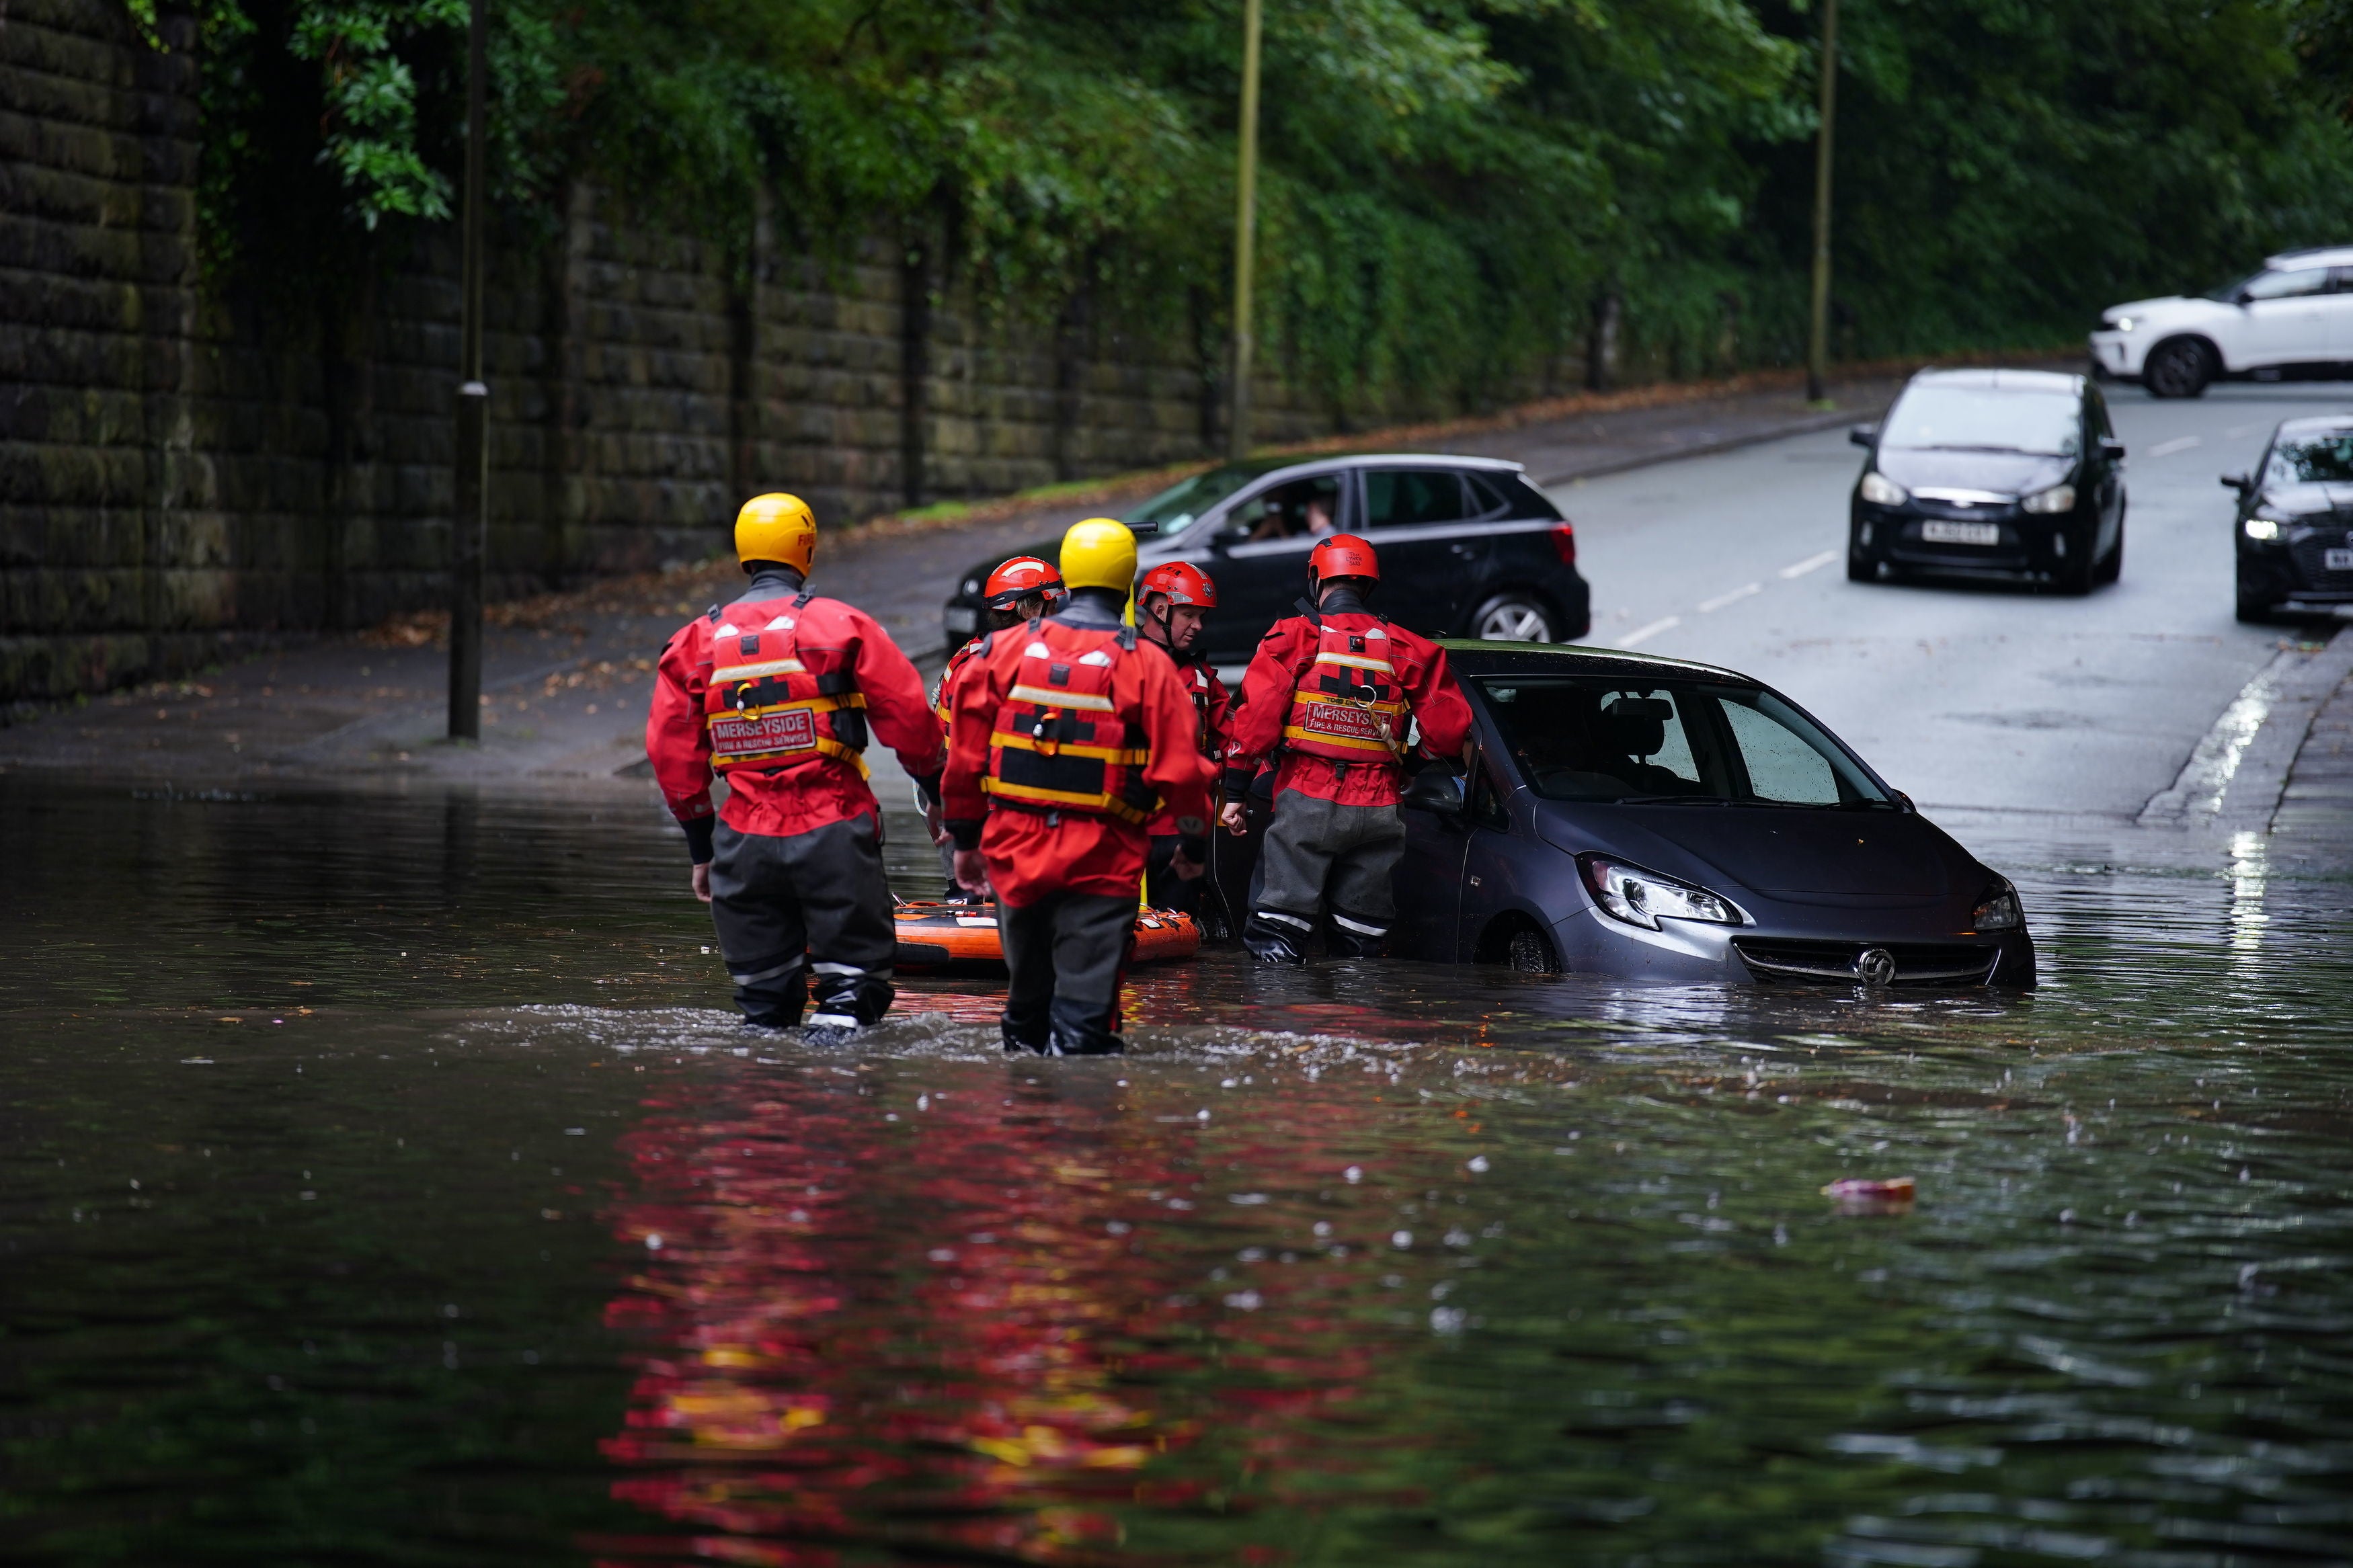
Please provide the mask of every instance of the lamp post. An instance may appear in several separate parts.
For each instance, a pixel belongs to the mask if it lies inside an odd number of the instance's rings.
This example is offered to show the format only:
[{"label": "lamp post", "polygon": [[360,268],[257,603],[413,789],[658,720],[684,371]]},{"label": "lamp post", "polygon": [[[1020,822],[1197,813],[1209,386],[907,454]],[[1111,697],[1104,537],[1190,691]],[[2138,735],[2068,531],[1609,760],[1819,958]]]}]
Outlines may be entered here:
[{"label": "lamp post", "polygon": [[1825,398],[1831,266],[1831,230],[1837,50],[1837,0],[1822,0],[1819,94],[1820,110],[1811,261],[1810,331],[1807,363],[1807,397],[1817,404]]},{"label": "lamp post", "polygon": [[1228,453],[1234,461],[1247,458],[1250,447],[1250,399],[1252,351],[1252,298],[1258,116],[1261,68],[1261,0],[1245,0],[1243,67],[1240,128],[1231,401]]},{"label": "lamp post", "polygon": [[464,185],[461,198],[462,310],[459,385],[457,395],[451,561],[448,737],[454,741],[480,741],[482,660],[482,608],[487,525],[487,421],[489,391],[483,378],[483,267],[482,196],[484,179],[486,52],[485,0],[470,0],[468,101]]}]

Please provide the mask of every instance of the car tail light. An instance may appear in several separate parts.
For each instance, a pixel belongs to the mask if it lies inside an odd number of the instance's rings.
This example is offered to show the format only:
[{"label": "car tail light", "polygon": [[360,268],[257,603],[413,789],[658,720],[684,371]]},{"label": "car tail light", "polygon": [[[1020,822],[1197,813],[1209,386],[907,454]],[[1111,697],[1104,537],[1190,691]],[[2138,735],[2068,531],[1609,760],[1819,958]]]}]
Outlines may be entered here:
[{"label": "car tail light", "polygon": [[1576,539],[1573,526],[1565,521],[1549,530],[1549,538],[1561,563],[1566,566],[1574,567],[1577,560]]}]

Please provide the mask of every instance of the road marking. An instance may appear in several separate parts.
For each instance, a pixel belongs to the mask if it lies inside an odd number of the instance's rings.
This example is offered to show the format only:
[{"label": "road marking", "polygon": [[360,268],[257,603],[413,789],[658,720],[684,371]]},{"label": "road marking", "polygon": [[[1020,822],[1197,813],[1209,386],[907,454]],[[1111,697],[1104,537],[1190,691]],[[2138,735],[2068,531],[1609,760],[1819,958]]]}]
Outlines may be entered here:
[{"label": "road marking", "polygon": [[2145,456],[2151,458],[2162,458],[2201,446],[2204,442],[2201,437],[2189,436],[2159,443],[2147,449]]},{"label": "road marking", "polygon": [[1697,607],[1700,613],[1712,613],[1746,597],[1762,592],[1762,584],[1753,582],[1739,588],[1703,602]]},{"label": "road marking", "polygon": [[1778,575],[1786,580],[1800,576],[1831,563],[1839,558],[1837,551],[1825,551],[1792,565],[1780,569]]},{"label": "road marking", "polygon": [[1616,646],[1621,648],[1631,648],[1652,637],[1679,626],[1683,622],[1680,616],[1669,616],[1651,623],[1618,640]]}]

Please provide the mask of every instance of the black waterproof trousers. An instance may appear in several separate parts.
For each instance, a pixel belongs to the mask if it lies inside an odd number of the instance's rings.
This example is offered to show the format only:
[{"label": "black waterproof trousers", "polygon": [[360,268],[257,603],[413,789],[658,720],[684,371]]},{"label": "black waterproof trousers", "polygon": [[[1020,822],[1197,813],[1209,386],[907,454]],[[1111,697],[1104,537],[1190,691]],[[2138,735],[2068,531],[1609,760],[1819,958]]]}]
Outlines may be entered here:
[{"label": "black waterproof trousers", "polygon": [[1010,977],[1003,1026],[1006,1047],[1054,1055],[1095,1055],[1120,1052],[1118,997],[1134,942],[1138,903],[1136,898],[1058,891],[1022,908],[997,902],[999,934]]},{"label": "black waterproof trousers", "polygon": [[781,1028],[799,1024],[808,991],[816,993],[810,1026],[845,1027],[872,1024],[887,1011],[894,996],[892,967],[896,942],[892,901],[882,870],[875,817],[863,815],[786,837],[744,833],[722,823],[715,827],[711,871],[712,910],[721,949],[746,1022]]}]

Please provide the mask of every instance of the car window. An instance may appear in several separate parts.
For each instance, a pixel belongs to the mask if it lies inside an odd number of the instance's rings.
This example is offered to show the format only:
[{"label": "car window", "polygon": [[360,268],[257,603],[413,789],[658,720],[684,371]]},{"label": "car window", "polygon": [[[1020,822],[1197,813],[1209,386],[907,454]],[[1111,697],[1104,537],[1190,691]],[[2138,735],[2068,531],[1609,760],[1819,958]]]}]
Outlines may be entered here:
[{"label": "car window", "polygon": [[2331,291],[2337,294],[2353,294],[2353,267],[2340,267],[2331,269]]},{"label": "car window", "polygon": [[2269,458],[2264,478],[2265,484],[2333,483],[2353,485],[2353,430],[2316,436],[2282,437],[2276,442]]},{"label": "car window", "polygon": [[1176,535],[1220,502],[1270,471],[1299,461],[1296,457],[1225,464],[1183,480],[1124,513],[1121,520],[1132,525],[1154,526],[1162,537]]},{"label": "car window", "polygon": [[2266,271],[2248,279],[2242,289],[2243,296],[2251,301],[2308,296],[2325,292],[2328,285],[2330,268],[2314,267],[2284,271]]},{"label": "car window", "polygon": [[1477,677],[1511,761],[1535,792],[1549,799],[1601,803],[1639,801],[1799,806],[1894,806],[1894,801],[1838,743],[1776,695],[1761,689],[1700,681],[1633,682],[1593,675]]},{"label": "car window", "polygon": [[1460,521],[1465,516],[1463,488],[1454,470],[1431,468],[1376,469],[1364,472],[1366,519],[1368,528],[1378,529]]},{"label": "car window", "polygon": [[1318,537],[1343,530],[1340,475],[1323,474],[1286,482],[1238,504],[1229,515],[1227,526],[1244,531],[1248,542],[1257,542],[1296,538]]},{"label": "car window", "polygon": [[2115,433],[2109,413],[2103,395],[2095,386],[2086,391],[2086,403],[2090,411],[2091,420],[2095,436],[2103,439],[2114,438]]},{"label": "car window", "polygon": [[1515,502],[1486,475],[1467,471],[1462,477],[1470,490],[1470,516],[1481,519],[1495,519],[1512,515]]},{"label": "car window", "polygon": [[2080,398],[2075,393],[1932,384],[1912,386],[1904,393],[1885,420],[1880,440],[1881,448],[2006,451],[2048,456],[2076,457],[2081,444]]},{"label": "car window", "polygon": [[1741,754],[1751,792],[1760,799],[1799,805],[1831,805],[1840,801],[1837,781],[1827,759],[1801,738],[1768,716],[1742,703],[1723,703],[1721,710]]}]

